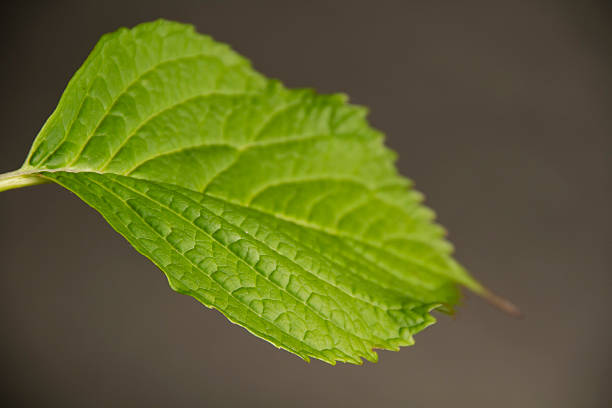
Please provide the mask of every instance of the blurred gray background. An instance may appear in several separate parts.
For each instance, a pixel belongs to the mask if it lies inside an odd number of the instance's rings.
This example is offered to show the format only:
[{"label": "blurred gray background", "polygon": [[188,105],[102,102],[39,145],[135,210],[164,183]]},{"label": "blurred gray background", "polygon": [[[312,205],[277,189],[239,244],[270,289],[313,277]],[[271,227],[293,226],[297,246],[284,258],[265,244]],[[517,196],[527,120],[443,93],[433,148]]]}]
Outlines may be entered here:
[{"label": "blurred gray background", "polygon": [[604,2],[574,1],[477,2],[437,1],[145,1],[16,2],[2,6],[0,84],[0,173],[19,168],[35,135],[56,104],[66,83],[103,33],[160,17],[188,22],[249,57],[258,70],[293,87],[311,86],[322,92],[347,92],[353,102],[371,107],[371,122],[388,134],[388,144],[400,153],[399,170],[416,181],[457,247],[457,256],[483,283],[517,303],[527,315],[522,321],[510,318],[469,294],[456,317],[439,316],[439,323],[417,336],[417,344],[398,353],[381,352],[379,364],[329,366],[314,360],[310,365],[228,323],[220,314],[170,290],[162,273],[118,236],[96,212],[59,187],[50,184],[0,194],[0,269],[3,281],[0,302],[0,402],[4,406],[43,407],[183,407],[192,406],[313,407],[612,407],[612,344],[610,244],[612,93],[612,9]]}]

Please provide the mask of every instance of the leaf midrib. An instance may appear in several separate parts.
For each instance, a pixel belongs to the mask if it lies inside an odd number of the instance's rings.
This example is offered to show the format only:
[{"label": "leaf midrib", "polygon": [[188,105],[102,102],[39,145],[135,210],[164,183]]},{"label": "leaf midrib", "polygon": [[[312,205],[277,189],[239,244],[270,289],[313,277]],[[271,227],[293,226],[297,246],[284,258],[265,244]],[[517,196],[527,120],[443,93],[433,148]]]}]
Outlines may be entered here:
[{"label": "leaf midrib", "polygon": [[[258,207],[249,207],[226,199],[225,197],[208,192],[202,192],[185,188],[195,193],[203,194],[218,200],[267,215],[298,226],[308,228],[317,231],[335,239],[339,238],[343,238],[364,246],[372,250],[379,251],[386,255],[422,268],[429,272],[445,279],[449,279],[453,280],[452,277],[438,271],[427,264],[414,259],[407,258],[395,252],[389,251],[382,247],[354,237],[349,234],[339,230],[326,228],[281,214],[264,210]],[[5,174],[14,177],[38,175],[44,178],[44,173],[59,173],[63,172],[72,173],[91,173],[129,177],[142,180],[151,181],[147,179],[115,173],[103,173],[99,171],[92,170],[70,169],[58,168],[60,169],[25,169]],[[478,293],[484,290],[480,285],[474,282],[458,282],[467,286],[471,289]],[[412,286],[414,282],[406,280],[404,276],[400,275],[385,267],[384,269],[392,275]],[[376,259],[368,259],[372,262],[376,262]]]}]

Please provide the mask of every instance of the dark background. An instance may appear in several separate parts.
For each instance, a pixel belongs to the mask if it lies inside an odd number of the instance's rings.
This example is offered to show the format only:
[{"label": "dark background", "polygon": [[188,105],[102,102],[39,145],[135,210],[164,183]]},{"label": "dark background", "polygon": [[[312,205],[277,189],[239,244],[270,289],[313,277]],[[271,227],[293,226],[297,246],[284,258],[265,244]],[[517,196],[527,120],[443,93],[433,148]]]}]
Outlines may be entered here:
[{"label": "dark background", "polygon": [[0,302],[0,402],[3,406],[104,407],[262,406],[297,407],[612,407],[612,344],[610,244],[612,93],[612,13],[606,2],[568,1],[483,2],[289,1],[114,1],[15,2],[1,10],[0,119],[0,173],[19,168],[36,133],[56,104],[65,85],[102,33],[161,17],[189,22],[250,58],[258,70],[293,87],[312,86],[322,92],[347,92],[353,102],[371,107],[371,122],[388,134],[388,144],[400,153],[399,170],[416,181],[457,247],[457,256],[482,282],[520,305],[527,317],[516,321],[469,294],[455,318],[440,316],[439,323],[417,336],[417,345],[397,353],[381,351],[379,364],[329,366],[314,360],[310,365],[228,323],[220,314],[170,290],[162,273],[121,239],[96,212],[54,184],[7,192],[0,195],[0,269],[3,281]]}]

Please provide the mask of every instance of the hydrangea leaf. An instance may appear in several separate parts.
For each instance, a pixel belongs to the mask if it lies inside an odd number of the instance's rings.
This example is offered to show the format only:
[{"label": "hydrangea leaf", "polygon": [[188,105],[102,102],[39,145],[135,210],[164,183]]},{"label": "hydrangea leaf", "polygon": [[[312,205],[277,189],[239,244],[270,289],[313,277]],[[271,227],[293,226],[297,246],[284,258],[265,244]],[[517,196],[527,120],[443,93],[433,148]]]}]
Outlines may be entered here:
[{"label": "hydrangea leaf", "polygon": [[40,132],[21,170],[0,176],[0,191],[52,180],[71,191],[95,209],[142,254],[151,260],[165,273],[173,290],[192,296],[258,336],[307,360],[312,357],[331,363],[378,359],[374,348],[393,350],[413,343],[413,335],[435,321],[429,312],[437,307],[449,312],[458,301],[460,284],[482,295],[487,292],[451,256],[452,248],[410,181],[396,173],[395,154],[384,146],[383,135],[368,125],[365,108],[349,105],[344,95],[320,95],[311,90],[290,90],[254,71],[249,62],[226,46],[195,32],[192,26],[161,20],[105,35],[69,83],[57,107]]}]

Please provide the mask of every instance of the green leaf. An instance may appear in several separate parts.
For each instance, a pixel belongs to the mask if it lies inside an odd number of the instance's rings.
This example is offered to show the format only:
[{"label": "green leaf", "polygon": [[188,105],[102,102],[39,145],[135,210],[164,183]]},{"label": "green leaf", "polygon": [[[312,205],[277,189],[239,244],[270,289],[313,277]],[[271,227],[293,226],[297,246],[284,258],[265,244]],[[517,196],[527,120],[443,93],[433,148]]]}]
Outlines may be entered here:
[{"label": "green leaf", "polygon": [[53,180],[76,194],[96,210],[142,254],[153,261],[166,275],[172,288],[216,309],[252,333],[306,359],[313,357],[332,363],[339,361],[361,363],[361,358],[376,361],[375,348],[394,350],[413,343],[413,335],[434,321],[429,312],[436,307],[449,312],[459,299],[458,283],[480,293],[487,293],[451,256],[452,246],[443,238],[444,230],[433,222],[434,213],[421,204],[422,197],[408,180],[396,174],[394,153],[384,147],[382,134],[367,125],[365,108],[347,105],[345,95],[319,95],[310,90],[290,90],[252,70],[249,62],[224,45],[195,32],[191,26],[161,20],[105,35],[68,85],[58,105],[38,135],[21,170],[0,176],[0,191]]}]

